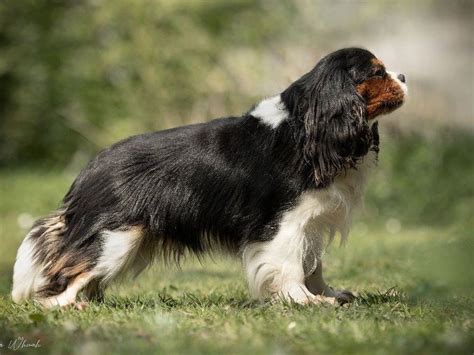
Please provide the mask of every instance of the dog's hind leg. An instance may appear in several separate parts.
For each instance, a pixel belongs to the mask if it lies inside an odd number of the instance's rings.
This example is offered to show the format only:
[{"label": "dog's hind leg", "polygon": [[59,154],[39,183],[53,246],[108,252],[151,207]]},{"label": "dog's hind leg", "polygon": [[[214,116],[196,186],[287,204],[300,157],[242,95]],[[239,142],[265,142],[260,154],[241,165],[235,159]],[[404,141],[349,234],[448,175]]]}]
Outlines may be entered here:
[{"label": "dog's hind leg", "polygon": [[16,303],[32,297],[45,307],[64,306],[75,303],[77,295],[82,289],[86,289],[86,297],[100,297],[103,290],[109,282],[128,269],[135,259],[143,236],[142,228],[135,226],[124,227],[113,231],[105,230],[92,235],[82,243],[65,242],[64,236],[67,231],[63,214],[59,212],[38,221],[19,248],[14,269],[12,297]]},{"label": "dog's hind leg", "polygon": [[94,279],[97,253],[100,251],[100,239],[94,235],[87,244],[79,247],[71,245],[64,246],[53,253],[53,258],[48,262],[44,262],[42,274],[44,281],[43,285],[34,292],[33,298],[37,300],[40,304],[47,308],[56,306],[61,307],[72,305],[76,303],[77,294]]},{"label": "dog's hind leg", "polygon": [[76,298],[78,293],[89,281],[92,275],[89,273],[83,273],[75,278],[72,282],[70,282],[64,291],[59,294],[50,297],[38,298],[38,302],[46,308],[56,307],[54,306],[63,307],[69,305],[74,305],[76,302]]},{"label": "dog's hind leg", "polygon": [[[68,284],[66,290],[60,294],[41,301],[40,302],[46,306],[52,306],[56,305],[60,306],[75,303],[76,295],[83,289],[86,302],[87,301],[95,300],[99,301],[103,300],[105,288],[113,281],[126,274],[128,270],[134,268],[144,236],[143,229],[137,226],[126,226],[112,231],[106,230],[100,232],[95,240],[97,244],[92,250],[99,250],[98,256],[94,262],[93,266],[87,268],[87,272],[83,272]],[[68,258],[71,260],[80,260],[82,255],[78,254]]]},{"label": "dog's hind leg", "polygon": [[128,270],[134,269],[138,259],[145,235],[143,229],[138,226],[133,226],[129,227],[124,227],[117,230],[109,231],[103,231],[100,236],[101,244],[101,253],[93,270],[94,280],[88,288],[85,296],[94,296],[100,294],[110,282],[126,274]]}]

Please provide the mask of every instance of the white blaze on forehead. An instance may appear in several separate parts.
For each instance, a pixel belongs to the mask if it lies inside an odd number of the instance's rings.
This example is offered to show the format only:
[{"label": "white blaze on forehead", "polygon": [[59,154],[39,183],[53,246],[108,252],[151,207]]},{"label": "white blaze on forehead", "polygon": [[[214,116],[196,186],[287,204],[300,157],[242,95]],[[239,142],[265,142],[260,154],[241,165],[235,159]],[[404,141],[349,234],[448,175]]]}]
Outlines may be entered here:
[{"label": "white blaze on forehead", "polygon": [[255,117],[261,119],[264,123],[269,125],[273,128],[277,128],[279,124],[283,121],[288,118],[288,112],[284,104],[281,100],[281,95],[276,95],[278,96],[271,97],[260,102],[250,114]]},{"label": "white blaze on forehead", "polygon": [[408,91],[408,89],[406,83],[401,82],[398,78],[399,73],[388,71],[387,70],[387,74],[389,74],[392,79],[400,86],[405,96],[407,95]]}]

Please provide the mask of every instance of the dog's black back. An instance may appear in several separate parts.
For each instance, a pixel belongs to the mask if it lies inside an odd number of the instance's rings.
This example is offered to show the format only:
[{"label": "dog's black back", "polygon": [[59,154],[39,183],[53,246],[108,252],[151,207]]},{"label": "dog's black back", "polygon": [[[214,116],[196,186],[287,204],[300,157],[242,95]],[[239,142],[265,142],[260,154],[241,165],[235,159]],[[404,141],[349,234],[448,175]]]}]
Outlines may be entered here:
[{"label": "dog's black back", "polygon": [[66,223],[72,227],[64,236],[64,243],[85,247],[97,232],[105,229],[112,230],[126,226],[141,225],[155,238],[166,238],[182,252],[186,248],[198,253],[204,251],[207,245],[214,243],[235,250],[250,241],[264,240],[272,235],[277,224],[277,216],[294,201],[311,182],[311,171],[305,164],[298,148],[299,140],[297,133],[291,134],[292,126],[298,122],[286,122],[275,131],[249,114],[239,118],[224,118],[205,123],[131,137],[103,151],[81,172],[64,199]]}]

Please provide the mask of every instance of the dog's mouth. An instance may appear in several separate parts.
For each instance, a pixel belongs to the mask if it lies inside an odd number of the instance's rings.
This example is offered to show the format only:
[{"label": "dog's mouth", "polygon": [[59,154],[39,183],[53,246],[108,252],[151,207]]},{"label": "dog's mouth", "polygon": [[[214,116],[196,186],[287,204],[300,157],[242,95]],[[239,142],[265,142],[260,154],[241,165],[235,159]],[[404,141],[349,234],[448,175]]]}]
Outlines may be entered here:
[{"label": "dog's mouth", "polygon": [[395,97],[392,99],[384,101],[374,102],[367,104],[368,119],[371,120],[375,118],[380,115],[388,114],[394,111],[402,106],[404,102],[404,96],[399,97]]},{"label": "dog's mouth", "polygon": [[[384,78],[373,78],[366,81],[358,86],[357,90],[362,97],[366,100],[367,106],[368,119],[370,120],[380,115],[390,113],[402,106],[405,100],[407,92],[407,85],[399,79],[396,74],[389,72]],[[405,80],[404,75],[403,78]]]}]

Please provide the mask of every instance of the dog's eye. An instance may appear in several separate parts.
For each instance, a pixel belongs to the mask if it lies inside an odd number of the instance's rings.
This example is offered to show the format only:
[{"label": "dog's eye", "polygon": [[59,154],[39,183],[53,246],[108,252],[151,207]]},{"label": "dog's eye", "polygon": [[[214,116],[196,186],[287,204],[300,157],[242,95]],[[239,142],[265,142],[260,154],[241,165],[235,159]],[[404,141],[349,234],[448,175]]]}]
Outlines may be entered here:
[{"label": "dog's eye", "polygon": [[372,76],[376,76],[383,77],[385,74],[385,70],[383,69],[377,69],[373,74]]}]

